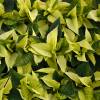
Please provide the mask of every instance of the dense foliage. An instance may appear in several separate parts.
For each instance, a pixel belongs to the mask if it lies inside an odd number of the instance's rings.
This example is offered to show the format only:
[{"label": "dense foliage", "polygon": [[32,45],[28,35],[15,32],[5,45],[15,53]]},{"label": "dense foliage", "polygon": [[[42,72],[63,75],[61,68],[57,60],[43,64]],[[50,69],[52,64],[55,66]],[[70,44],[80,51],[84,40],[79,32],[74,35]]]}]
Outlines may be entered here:
[{"label": "dense foliage", "polygon": [[100,0],[0,0],[0,100],[100,100],[100,4]]}]

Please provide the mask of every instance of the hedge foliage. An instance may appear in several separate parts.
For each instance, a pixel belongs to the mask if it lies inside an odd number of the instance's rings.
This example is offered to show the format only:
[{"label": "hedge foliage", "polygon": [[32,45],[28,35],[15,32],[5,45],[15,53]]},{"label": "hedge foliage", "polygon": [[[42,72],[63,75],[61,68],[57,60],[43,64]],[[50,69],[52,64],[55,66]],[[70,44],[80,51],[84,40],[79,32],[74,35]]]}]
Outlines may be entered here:
[{"label": "hedge foliage", "polygon": [[100,0],[0,0],[0,100],[100,100]]}]

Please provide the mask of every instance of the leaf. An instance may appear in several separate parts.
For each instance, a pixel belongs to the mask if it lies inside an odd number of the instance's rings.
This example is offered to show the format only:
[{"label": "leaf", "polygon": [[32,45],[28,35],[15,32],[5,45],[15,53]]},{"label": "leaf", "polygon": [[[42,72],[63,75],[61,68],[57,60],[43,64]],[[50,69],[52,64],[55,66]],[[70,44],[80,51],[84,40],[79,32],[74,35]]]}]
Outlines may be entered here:
[{"label": "leaf", "polygon": [[51,50],[55,50],[56,49],[57,41],[58,28],[57,26],[55,29],[53,29],[49,34],[48,32],[47,39],[47,44],[50,45]]},{"label": "leaf", "polygon": [[93,41],[92,40],[91,34],[90,33],[87,29],[86,27],[85,34],[85,39],[89,42]]},{"label": "leaf", "polygon": [[9,38],[15,31],[13,30],[9,30],[11,31],[8,31],[4,33],[3,32],[0,36],[0,40],[5,40]]},{"label": "leaf", "polygon": [[16,47],[17,45],[17,48],[21,48],[25,49],[26,45],[27,47],[28,40],[28,36],[26,35],[17,43]]},{"label": "leaf", "polygon": [[95,9],[97,10],[91,10],[88,15],[87,18],[91,19],[97,22],[100,21],[100,19],[99,15],[100,9]]},{"label": "leaf", "polygon": [[74,32],[73,32],[70,30],[64,27],[63,26],[64,34],[65,38],[66,36],[67,42],[68,40],[71,41],[75,41],[75,36]]},{"label": "leaf", "polygon": [[17,55],[16,53],[12,53],[14,54],[9,54],[6,58],[5,56],[5,61],[8,67],[8,68],[12,68],[14,65],[16,61]]},{"label": "leaf", "polygon": [[71,16],[71,18],[66,18],[66,23],[69,29],[70,29],[77,34],[79,34],[78,29],[78,22],[76,12],[76,7],[74,7],[68,14],[68,16]]},{"label": "leaf", "polygon": [[7,57],[9,54],[8,50],[2,45],[0,45],[0,57]]},{"label": "leaf", "polygon": [[52,57],[52,55],[50,51],[50,47],[45,43],[35,43],[37,44],[32,44],[30,45],[32,49],[36,51],[38,54],[39,55],[41,55],[47,57]]},{"label": "leaf", "polygon": [[17,26],[16,29],[17,32],[23,35],[24,34],[26,33],[27,29],[27,28],[26,24],[21,24]]},{"label": "leaf", "polygon": [[76,74],[72,72],[65,72],[66,75],[71,79],[77,83],[75,84],[80,84],[81,83],[86,86],[89,87],[90,87],[91,79],[91,77],[81,77]]},{"label": "leaf", "polygon": [[53,68],[43,68],[36,71],[37,72],[50,74],[54,73],[55,69]]},{"label": "leaf", "polygon": [[89,43],[85,40],[81,40],[83,41],[78,42],[80,46],[87,49],[88,50],[92,50],[93,52],[93,49]]},{"label": "leaf", "polygon": [[67,68],[67,59],[65,59],[64,55],[58,55],[57,58],[57,62],[62,72],[65,72]]},{"label": "leaf", "polygon": [[3,89],[4,88],[0,89],[0,100],[2,100],[3,96]]},{"label": "leaf", "polygon": [[47,86],[52,87],[56,89],[58,89],[60,85],[57,81],[53,80],[51,75],[47,75],[41,78]]},{"label": "leaf", "polygon": [[18,73],[23,74],[31,73],[32,71],[31,64],[29,62],[28,64],[21,66],[17,66],[17,69]]},{"label": "leaf", "polygon": [[45,20],[40,20],[40,22],[39,20],[37,24],[38,24],[39,31],[42,37],[43,38],[44,38],[47,32],[49,27]]},{"label": "leaf", "polygon": [[80,54],[76,55],[77,59],[77,60],[87,62],[85,55],[85,53]]},{"label": "leaf", "polygon": [[96,82],[97,81],[99,81],[100,79],[100,72],[98,71],[97,70],[94,74]]},{"label": "leaf", "polygon": [[86,100],[86,98],[83,90],[79,90],[78,92],[79,98],[81,100]]},{"label": "leaf", "polygon": [[[27,78],[28,78],[29,86],[30,89],[37,94],[43,97],[45,93],[43,88],[36,74],[37,73],[32,72],[32,76],[29,75]],[[33,80],[34,80],[34,81],[33,82]]]},{"label": "leaf", "polygon": [[42,56],[38,55],[34,55],[34,60],[37,65],[38,65],[38,63],[42,62],[43,58]]},{"label": "leaf", "polygon": [[88,56],[90,60],[93,64],[94,66],[96,64],[96,60],[95,57],[93,53],[87,53]]},{"label": "leaf", "polygon": [[31,11],[27,11],[29,12],[27,13],[31,22],[33,23],[33,22],[36,18],[38,14],[38,10],[36,9],[35,9]]}]

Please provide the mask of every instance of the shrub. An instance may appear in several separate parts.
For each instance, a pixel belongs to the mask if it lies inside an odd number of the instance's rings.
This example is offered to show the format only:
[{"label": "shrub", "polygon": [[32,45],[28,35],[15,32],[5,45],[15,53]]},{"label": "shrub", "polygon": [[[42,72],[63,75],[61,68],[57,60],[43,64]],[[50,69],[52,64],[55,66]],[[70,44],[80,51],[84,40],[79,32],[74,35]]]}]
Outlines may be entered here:
[{"label": "shrub", "polygon": [[100,100],[100,42],[100,0],[0,0],[0,100]]}]

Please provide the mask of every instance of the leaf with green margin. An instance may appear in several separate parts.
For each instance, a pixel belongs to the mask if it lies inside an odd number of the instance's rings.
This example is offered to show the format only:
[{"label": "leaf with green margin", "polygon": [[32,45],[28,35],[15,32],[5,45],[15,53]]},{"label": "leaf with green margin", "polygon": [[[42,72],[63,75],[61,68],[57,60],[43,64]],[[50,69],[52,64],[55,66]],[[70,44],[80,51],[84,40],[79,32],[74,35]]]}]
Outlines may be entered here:
[{"label": "leaf with green margin", "polygon": [[54,73],[55,69],[53,68],[43,68],[36,71],[37,72],[50,74]]},{"label": "leaf with green margin", "polygon": [[74,57],[77,57],[77,60],[80,61],[87,62],[86,57],[84,52],[81,54],[79,54]]},{"label": "leaf with green margin", "polygon": [[81,77],[76,74],[72,72],[65,72],[65,73],[68,77],[74,81],[75,81],[76,84],[80,84],[81,83],[86,86],[89,87],[90,87],[91,80],[91,76],[83,77]]},{"label": "leaf with green margin", "polygon": [[15,30],[19,33],[23,35],[24,34],[26,33],[27,29],[27,25],[25,24],[21,24],[17,26]]},{"label": "leaf with green margin", "polygon": [[63,56],[65,55],[58,55],[57,58],[57,62],[62,72],[65,72],[67,68],[67,59]]},{"label": "leaf with green margin", "polygon": [[100,14],[99,11],[100,13],[100,9],[95,9],[97,10],[91,10],[88,15],[87,18],[91,19],[97,22],[100,22],[100,16],[99,18]]},{"label": "leaf with green margin", "polygon": [[34,60],[37,65],[38,65],[38,63],[42,62],[43,58],[43,56],[38,55],[34,55]]},{"label": "leaf with green margin", "polygon": [[60,83],[59,83],[56,81],[52,79],[52,75],[47,75],[41,78],[47,86],[54,88],[54,89],[58,89],[60,87]]},{"label": "leaf with green margin", "polygon": [[13,30],[15,29],[8,31],[1,34],[0,36],[0,40],[5,40],[9,38],[11,35],[12,37],[12,34],[16,32]]},{"label": "leaf with green margin", "polygon": [[17,53],[12,53],[14,54],[9,54],[5,57],[5,61],[7,65],[8,69],[13,67],[16,61],[17,55],[18,57]]},{"label": "leaf with green margin", "polygon": [[33,94],[27,87],[26,80],[26,78],[25,78],[21,80],[21,86],[20,84],[21,88],[19,90],[20,94],[22,98],[22,99],[27,100],[32,100]]},{"label": "leaf with green margin", "polygon": [[9,55],[9,51],[2,45],[0,45],[0,57],[7,57]]},{"label": "leaf with green margin", "polygon": [[88,57],[94,66],[96,64],[96,60],[94,54],[92,53],[87,53]]},{"label": "leaf with green margin", "polygon": [[36,18],[38,14],[38,10],[36,9],[35,9],[31,11],[28,10],[27,15],[32,23],[33,23],[33,22]]},{"label": "leaf with green margin", "polygon": [[76,13],[76,5],[68,14],[68,16],[71,16],[71,18],[66,18],[66,23],[69,29],[70,29],[77,34],[79,34],[78,25],[78,21]]},{"label": "leaf with green margin", "polygon": [[89,42],[93,41],[92,40],[91,34],[90,33],[86,27],[85,34],[85,39]]},{"label": "leaf with green margin", "polygon": [[[47,57],[52,57],[52,55],[50,51],[50,46],[48,44],[44,43],[37,43],[35,44],[30,44],[30,47],[38,53],[38,55],[41,55]],[[33,51],[33,53],[34,53],[34,52]]]},{"label": "leaf with green margin", "polygon": [[93,49],[87,40],[83,40],[77,43],[81,46],[79,47],[82,47],[88,50],[92,50],[93,52]]},{"label": "leaf with green margin", "polygon": [[28,42],[28,35],[25,35],[16,45],[17,48],[21,48],[25,49],[26,46]]},{"label": "leaf with green margin", "polygon": [[99,81],[100,79],[100,72],[98,71],[97,70],[94,74],[96,82],[97,81]]},{"label": "leaf with green margin", "polygon": [[17,72],[21,74],[25,74],[33,72],[32,71],[31,64],[29,62],[28,64],[21,66],[17,66]]},{"label": "leaf with green margin", "polygon": [[41,20],[37,22],[38,26],[38,28],[43,39],[44,37],[45,39],[46,32],[47,32],[49,27],[45,20]]},{"label": "leaf with green margin", "polygon": [[[29,89],[35,93],[43,97],[44,97],[45,94],[44,89],[41,84],[35,72],[32,72],[32,75],[26,75],[27,79],[29,85],[28,86]],[[34,80],[34,81],[33,82],[33,80]]]},{"label": "leaf with green margin", "polygon": [[47,39],[47,44],[50,46],[51,50],[55,50],[56,49],[57,41],[58,29],[58,27],[57,27],[54,29],[49,33],[48,32]]}]

